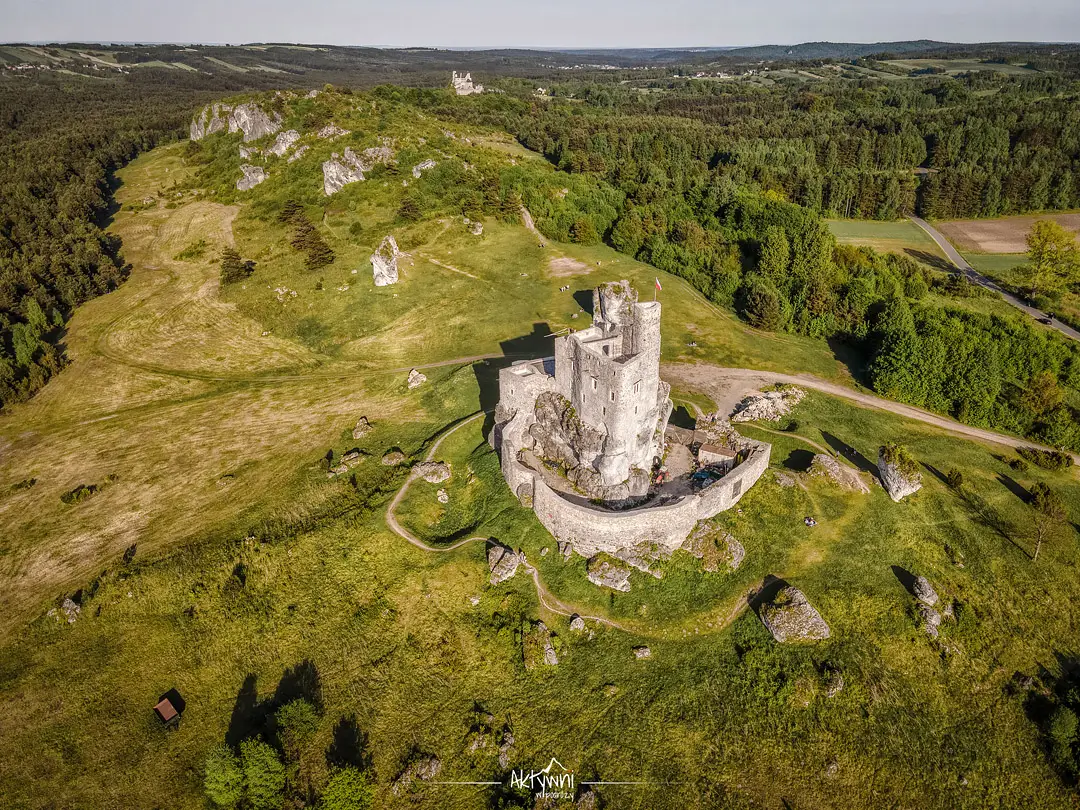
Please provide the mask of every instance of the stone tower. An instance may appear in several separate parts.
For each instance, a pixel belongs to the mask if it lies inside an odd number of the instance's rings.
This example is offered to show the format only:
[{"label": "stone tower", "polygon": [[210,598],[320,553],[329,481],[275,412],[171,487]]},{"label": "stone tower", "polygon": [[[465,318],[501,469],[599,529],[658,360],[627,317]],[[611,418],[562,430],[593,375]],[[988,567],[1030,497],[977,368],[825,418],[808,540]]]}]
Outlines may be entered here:
[{"label": "stone tower", "polygon": [[664,430],[670,413],[669,386],[659,379],[661,306],[659,302],[638,302],[636,293],[626,281],[608,283],[594,290],[593,326],[555,341],[556,387],[569,399],[580,422],[603,436],[601,451],[591,460],[591,465],[600,475],[602,486],[609,487],[628,482],[632,496],[646,491],[654,457],[661,455]]}]

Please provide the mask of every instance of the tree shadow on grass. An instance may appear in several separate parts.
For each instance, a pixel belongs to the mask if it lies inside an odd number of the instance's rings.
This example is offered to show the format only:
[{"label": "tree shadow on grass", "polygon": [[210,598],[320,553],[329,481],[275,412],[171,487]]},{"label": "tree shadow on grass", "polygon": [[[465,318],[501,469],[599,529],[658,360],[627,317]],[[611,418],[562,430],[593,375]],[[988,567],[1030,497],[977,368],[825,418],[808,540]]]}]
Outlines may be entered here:
[{"label": "tree shadow on grass", "polygon": [[980,495],[969,487],[965,487],[960,492],[961,501],[965,504],[972,519],[977,523],[989,529],[1000,536],[1026,555],[1028,555],[1028,551],[1013,537],[1017,529],[1001,516],[995,508]]},{"label": "tree shadow on grass", "polygon": [[1031,499],[1029,491],[1022,485],[1010,476],[1005,474],[998,474],[996,477],[999,483],[1000,483],[1024,503],[1029,503]]},{"label": "tree shadow on grass", "polygon": [[945,258],[934,254],[928,251],[906,248],[904,252],[910,257],[921,263],[938,270],[951,273],[957,272],[958,268]]},{"label": "tree shadow on grass", "polygon": [[879,476],[877,465],[871,462],[867,457],[860,453],[856,449],[832,434],[825,431],[821,431],[823,438],[830,448],[853,464],[861,471],[868,472],[876,478]]},{"label": "tree shadow on grass", "polygon": [[948,479],[944,473],[934,466],[924,462],[920,462],[921,466],[930,473],[942,483],[948,486]]},{"label": "tree shadow on grass", "polygon": [[284,705],[300,698],[308,701],[320,714],[323,707],[320,675],[316,667],[310,660],[306,660],[285,671],[272,696],[263,700],[258,699],[257,677],[254,673],[246,676],[236,698],[225,737],[225,744],[235,748],[244,740],[253,737],[261,737],[272,744],[276,744],[273,722],[274,713]]},{"label": "tree shadow on grass", "polygon": [[808,450],[799,448],[791,451],[783,463],[785,468],[795,471],[801,472],[805,472],[809,470],[815,454]]},{"label": "tree shadow on grass", "polygon": [[332,742],[326,753],[327,763],[332,767],[353,767],[363,771],[372,766],[372,757],[368,750],[369,735],[360,729],[355,715],[346,717],[342,717],[334,729]]}]

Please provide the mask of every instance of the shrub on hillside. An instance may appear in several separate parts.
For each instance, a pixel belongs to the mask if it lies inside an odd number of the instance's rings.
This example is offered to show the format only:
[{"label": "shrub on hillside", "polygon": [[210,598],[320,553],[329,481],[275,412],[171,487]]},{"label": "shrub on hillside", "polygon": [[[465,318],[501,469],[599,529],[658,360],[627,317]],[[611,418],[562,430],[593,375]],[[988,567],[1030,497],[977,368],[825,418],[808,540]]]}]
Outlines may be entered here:
[{"label": "shrub on hillside", "polygon": [[1061,451],[1054,450],[1048,451],[1030,447],[1021,447],[1016,451],[1023,458],[1039,467],[1050,470],[1061,470],[1071,467],[1073,462],[1071,455]]}]

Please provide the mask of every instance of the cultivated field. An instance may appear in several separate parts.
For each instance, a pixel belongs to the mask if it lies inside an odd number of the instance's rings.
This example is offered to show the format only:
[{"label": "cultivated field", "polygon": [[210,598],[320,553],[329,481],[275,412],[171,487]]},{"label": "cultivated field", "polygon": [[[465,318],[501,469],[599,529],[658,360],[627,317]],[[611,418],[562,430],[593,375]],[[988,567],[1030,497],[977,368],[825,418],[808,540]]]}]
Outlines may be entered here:
[{"label": "cultivated field", "polygon": [[947,259],[939,248],[926,232],[908,220],[889,222],[865,220],[828,220],[829,227],[840,243],[861,246],[867,246],[879,251],[897,253],[910,256],[923,264],[936,269],[945,269],[950,266]]},{"label": "cultivated field", "polygon": [[1042,219],[1052,219],[1075,233],[1080,233],[1080,213],[1063,213],[1005,217],[995,219],[961,220],[933,223],[959,251],[994,254],[1014,254],[1025,253],[1027,249],[1025,239],[1035,221]]}]

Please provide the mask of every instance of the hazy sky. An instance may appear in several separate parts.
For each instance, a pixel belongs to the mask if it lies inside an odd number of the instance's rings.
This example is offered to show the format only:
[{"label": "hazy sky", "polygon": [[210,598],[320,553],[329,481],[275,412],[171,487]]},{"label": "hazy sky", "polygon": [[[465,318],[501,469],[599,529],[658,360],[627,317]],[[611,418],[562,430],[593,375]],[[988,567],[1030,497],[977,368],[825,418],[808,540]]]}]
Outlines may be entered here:
[{"label": "hazy sky", "polygon": [[709,46],[806,42],[818,40],[871,42],[922,38],[955,41],[1080,41],[1080,0],[735,0],[476,0],[470,3],[433,0],[186,0],[167,3],[149,0],[0,0],[0,41],[99,41],[230,42],[278,41],[344,45],[473,47],[486,46],[566,47]]}]

